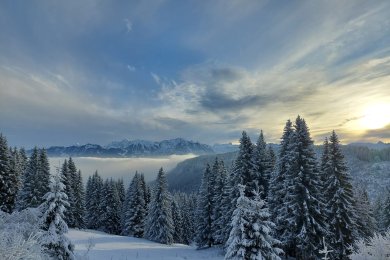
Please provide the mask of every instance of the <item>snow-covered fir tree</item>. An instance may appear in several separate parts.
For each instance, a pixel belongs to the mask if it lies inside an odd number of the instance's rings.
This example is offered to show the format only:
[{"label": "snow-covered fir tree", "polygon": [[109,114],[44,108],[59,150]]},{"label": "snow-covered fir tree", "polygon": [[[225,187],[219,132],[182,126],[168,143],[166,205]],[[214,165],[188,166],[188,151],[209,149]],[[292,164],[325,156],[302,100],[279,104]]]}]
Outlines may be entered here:
[{"label": "snow-covered fir tree", "polygon": [[[50,177],[48,167],[47,157],[45,152],[40,152],[36,146],[32,151],[31,155],[28,161],[28,164],[23,176],[23,185],[18,197],[18,209],[22,210],[29,207],[38,207],[43,201],[44,192],[47,191],[49,186],[48,183]],[[41,166],[43,163],[43,169]],[[47,184],[47,187],[43,186]]]},{"label": "snow-covered fir tree", "polygon": [[18,183],[18,178],[16,170],[16,162],[12,158],[8,146],[6,138],[0,133],[0,210],[5,212],[10,213],[14,210],[18,189],[17,191]]},{"label": "snow-covered fir tree", "polygon": [[40,150],[39,155],[39,160],[38,175],[34,178],[37,178],[38,191],[38,195],[36,195],[40,198],[40,202],[43,202],[43,197],[44,197],[46,193],[50,191],[50,168],[49,161],[48,159],[46,150],[44,148]]},{"label": "snow-covered fir tree", "polygon": [[382,206],[383,208],[381,214],[382,214],[381,218],[382,224],[382,229],[385,230],[385,231],[390,229],[390,188],[387,188],[386,191],[384,200]]},{"label": "snow-covered fir tree", "polygon": [[173,237],[173,241],[176,243],[182,243],[184,242],[183,235],[183,221],[182,212],[178,205],[178,204],[175,199],[176,198],[173,198],[171,207],[172,209],[172,217],[174,229]]},{"label": "snow-covered fir tree", "polygon": [[73,219],[73,223],[75,228],[84,228],[85,226],[85,192],[82,177],[82,176],[80,169],[77,173],[76,178],[74,181],[74,200]]},{"label": "snow-covered fir tree", "polygon": [[[224,235],[223,236],[224,222],[225,208],[222,201],[223,201],[224,195],[228,191],[224,191],[227,189],[227,173],[223,160],[219,161],[217,159],[213,167],[213,171],[216,170],[216,183],[214,188],[216,191],[213,198],[214,204],[212,224],[212,229],[214,241],[214,244],[225,244]],[[216,163],[218,167],[214,167]]]},{"label": "snow-covered fir tree", "polygon": [[145,230],[145,237],[150,240],[161,243],[166,244],[173,244],[173,237],[174,229],[172,217],[171,202],[171,196],[168,191],[168,187],[166,177],[164,172],[162,168],[159,171],[156,182],[153,189],[151,200],[148,210],[148,215]]},{"label": "snow-covered fir tree", "polygon": [[[190,244],[193,240],[195,231],[195,219],[194,214],[196,210],[196,195],[192,194],[180,193],[176,193],[174,196],[179,208],[182,216],[182,243],[186,244]],[[175,228],[176,230],[176,226],[175,224]]]},{"label": "snow-covered fir tree", "polygon": [[286,155],[286,163],[284,171],[280,173],[285,175],[285,186],[287,193],[283,201],[285,208],[279,212],[282,223],[286,229],[281,237],[287,250],[286,254],[291,254],[300,259],[316,259],[319,255],[319,250],[321,246],[322,237],[327,235],[325,219],[325,215],[324,204],[322,200],[322,186],[312,141],[308,128],[304,119],[298,116],[294,126],[295,130],[291,134]]},{"label": "snow-covered fir tree", "polygon": [[212,174],[211,168],[208,163],[203,174],[197,202],[196,221],[196,233],[195,240],[199,248],[207,246],[209,247],[213,245],[214,242],[212,229],[213,201],[213,193],[210,191],[214,188],[210,185],[210,181]]},{"label": "snow-covered fir tree", "polygon": [[353,189],[350,176],[342,153],[340,149],[339,140],[334,130],[329,139],[329,153],[328,158],[329,162],[321,162],[324,167],[323,171],[327,179],[325,186],[325,198],[328,206],[326,206],[328,213],[327,223],[329,224],[330,238],[329,243],[334,251],[332,253],[335,258],[340,259],[348,259],[348,255],[351,253],[350,249],[353,243],[356,238],[354,233],[356,228],[356,217],[354,209],[354,202]]},{"label": "snow-covered fir tree", "polygon": [[374,215],[374,211],[372,206],[366,189],[364,183],[358,183],[354,185],[354,192],[355,210],[357,218],[356,220],[357,228],[358,233],[360,238],[368,239],[368,238],[373,236],[378,230],[377,224]]},{"label": "snow-covered fir tree", "polygon": [[271,181],[269,199],[269,206],[271,215],[276,225],[275,229],[276,237],[278,237],[282,244],[282,246],[285,252],[291,251],[293,239],[293,233],[287,221],[288,213],[287,203],[284,203],[287,195],[287,191],[286,187],[287,183],[286,176],[287,171],[290,165],[289,163],[290,149],[290,143],[293,132],[292,122],[288,120],[285,125],[281,139],[281,142],[279,152],[279,159],[276,163],[274,173],[272,174]]},{"label": "snow-covered fir tree", "polygon": [[64,192],[64,186],[58,173],[52,180],[50,191],[44,196],[45,200],[41,207],[43,211],[43,214],[40,225],[43,232],[42,243],[46,253],[54,259],[66,260],[69,259],[75,259],[73,251],[74,247],[70,240],[64,234],[68,232],[68,227],[64,219],[64,212],[68,204],[66,195]]},{"label": "snow-covered fir tree", "polygon": [[231,226],[230,227],[231,222],[232,210],[234,211],[234,207],[231,203],[231,192],[232,192],[234,188],[232,179],[234,178],[233,176],[233,172],[231,171],[227,174],[226,178],[223,191],[222,193],[221,200],[220,208],[222,212],[222,216],[219,221],[218,224],[221,228],[216,237],[217,241],[221,241],[221,244],[225,245],[229,237]]},{"label": "snow-covered fir tree", "polygon": [[100,202],[99,208],[100,214],[99,219],[98,217],[99,228],[105,232],[112,234],[120,234],[121,227],[120,222],[121,209],[120,206],[121,204],[117,189],[116,183],[111,179],[110,180],[106,179],[103,186],[101,195],[102,195]]},{"label": "snow-covered fir tree", "polygon": [[99,204],[100,206],[100,202],[102,199],[102,195],[103,181],[101,177],[98,173],[97,170],[92,177],[88,179],[86,193],[86,219],[85,219],[87,227],[91,229],[96,229],[101,225],[98,221],[101,214]]},{"label": "snow-covered fir tree", "polygon": [[263,131],[261,130],[260,134],[253,152],[253,169],[257,182],[258,190],[260,195],[263,200],[268,198],[268,194],[269,186],[271,175],[273,168],[273,164],[272,159],[269,154],[267,148],[266,143],[264,139]]},{"label": "snow-covered fir tree", "polygon": [[250,198],[245,195],[245,185],[239,185],[240,195],[237,201],[237,206],[233,213],[232,222],[232,229],[227,244],[227,251],[224,259],[268,259],[276,260],[281,258],[278,256],[284,252],[276,246],[281,242],[272,237],[272,231],[274,223],[269,220],[270,215],[265,201],[254,191]]},{"label": "snow-covered fir tree", "polygon": [[236,159],[234,162],[233,168],[228,178],[228,184],[226,187],[228,193],[228,197],[223,198],[224,210],[225,217],[224,218],[224,223],[223,236],[226,242],[228,238],[231,230],[231,219],[234,211],[236,207],[237,200],[240,195],[238,188],[239,184],[245,185],[245,195],[249,197],[253,196],[253,191],[258,191],[258,185],[256,177],[253,170],[253,145],[249,137],[244,130],[240,139],[240,144],[238,154]]},{"label": "snow-covered fir tree", "polygon": [[129,189],[128,196],[125,198],[127,199],[125,204],[126,206],[124,217],[125,217],[124,222],[123,233],[129,236],[139,237],[139,238],[143,237],[146,217],[145,200],[145,189],[144,189],[140,174],[136,173],[131,182]]},{"label": "snow-covered fir tree", "polygon": [[70,227],[74,227],[74,219],[73,212],[72,208],[74,199],[74,194],[72,182],[72,178],[69,170],[68,161],[69,160],[65,159],[61,169],[61,178],[64,185],[64,191],[67,196],[68,200],[68,205],[66,206],[66,210],[64,214],[64,218],[66,222]]}]

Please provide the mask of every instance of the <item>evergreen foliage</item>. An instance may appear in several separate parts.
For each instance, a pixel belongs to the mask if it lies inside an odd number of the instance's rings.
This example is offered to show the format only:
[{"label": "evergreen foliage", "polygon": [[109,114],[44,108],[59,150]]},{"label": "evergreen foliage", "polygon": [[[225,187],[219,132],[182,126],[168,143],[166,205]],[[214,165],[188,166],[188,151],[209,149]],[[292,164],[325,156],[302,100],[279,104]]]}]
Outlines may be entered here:
[{"label": "evergreen foliage", "polygon": [[8,146],[6,138],[0,133],[0,210],[8,213],[12,212],[14,208],[18,190],[17,191],[18,183],[18,178],[16,170],[16,163],[11,156]]},{"label": "evergreen foliage", "polygon": [[253,167],[254,175],[257,181],[257,190],[263,200],[268,198],[269,185],[272,171],[273,169],[273,163],[267,149],[265,139],[264,141],[263,131],[261,130],[260,134],[253,152]]},{"label": "evergreen foliage", "polygon": [[129,187],[128,195],[126,198],[126,207],[124,215],[125,217],[123,231],[123,233],[129,236],[139,237],[143,237],[144,233],[145,220],[146,216],[145,199],[145,191],[143,179],[142,180],[140,174],[136,173]]},{"label": "evergreen foliage", "polygon": [[237,201],[237,206],[233,213],[232,224],[232,229],[227,244],[227,251],[224,259],[272,259],[276,260],[281,258],[279,256],[283,251],[277,247],[278,241],[271,236],[274,223],[269,220],[270,215],[266,206],[266,202],[260,198],[255,191],[250,198],[245,195],[245,186],[239,184],[240,196]]},{"label": "evergreen foliage", "polygon": [[165,244],[173,244],[173,239],[174,229],[173,225],[171,205],[171,196],[168,191],[168,188],[165,174],[162,168],[159,171],[152,195],[148,210],[148,216],[146,224],[146,228],[145,237],[153,241]]},{"label": "evergreen foliage", "polygon": [[24,172],[22,188],[19,195],[18,207],[19,211],[29,207],[37,207],[44,201],[43,197],[47,191],[49,186],[48,183],[50,179],[50,173],[48,165],[48,160],[45,151],[39,151],[36,146],[32,151],[32,153],[28,161],[28,164],[25,172]]},{"label": "evergreen foliage", "polygon": [[196,219],[197,219],[196,231],[196,235],[195,240],[199,248],[206,246],[211,247],[214,242],[212,228],[213,202],[213,195],[212,191],[213,187],[211,185],[210,179],[216,179],[211,177],[212,176],[212,172],[209,164],[207,164],[206,168],[203,174],[202,180],[197,203]]},{"label": "evergreen foliage", "polygon": [[282,210],[280,218],[286,221],[284,234],[282,235],[282,239],[290,252],[286,252],[294,255],[300,259],[316,259],[318,256],[322,238],[327,234],[325,220],[325,215],[324,204],[322,201],[322,186],[312,141],[305,120],[298,116],[295,122],[294,129],[289,141],[286,156],[286,163],[284,172],[280,173],[285,175],[285,186],[287,190],[283,203],[286,210]]},{"label": "evergreen foliage", "polygon": [[351,253],[350,249],[356,237],[355,231],[356,225],[355,221],[356,217],[354,209],[354,201],[353,190],[349,173],[343,155],[340,150],[339,141],[335,132],[333,131],[329,139],[328,162],[323,162],[324,168],[323,170],[327,178],[325,185],[325,197],[327,201],[327,206],[328,216],[327,223],[329,224],[330,232],[330,243],[334,251],[333,254],[337,259],[348,259],[348,255]]},{"label": "evergreen foliage", "polygon": [[41,219],[41,228],[43,231],[42,243],[47,254],[55,259],[65,260],[70,259],[75,259],[73,252],[74,247],[70,240],[65,235],[68,231],[68,227],[63,218],[65,209],[68,204],[66,195],[63,191],[65,187],[64,186],[59,175],[58,175],[53,178],[50,191],[45,196],[45,201],[41,207],[43,210],[43,215]]},{"label": "evergreen foliage", "polygon": [[102,212],[100,212],[100,202],[103,198],[102,195],[103,185],[103,181],[97,171],[96,171],[92,177],[88,179],[87,185],[86,196],[86,216],[85,221],[88,228],[93,229],[98,229],[100,226],[99,218],[100,218]]}]

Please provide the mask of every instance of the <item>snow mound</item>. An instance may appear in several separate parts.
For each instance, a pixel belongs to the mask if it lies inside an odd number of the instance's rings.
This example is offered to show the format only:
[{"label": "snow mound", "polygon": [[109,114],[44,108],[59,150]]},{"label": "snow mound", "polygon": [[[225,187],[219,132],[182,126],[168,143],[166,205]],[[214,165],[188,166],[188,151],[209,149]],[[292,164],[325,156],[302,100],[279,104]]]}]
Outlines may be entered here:
[{"label": "snow mound", "polygon": [[[104,260],[108,259],[113,260],[140,259],[159,259],[170,260],[185,259],[189,260],[206,259],[223,259],[223,255],[222,250],[214,248],[203,250],[198,250],[194,247],[180,244],[166,245],[153,242],[148,240],[131,237],[112,235],[102,232],[91,230],[80,230],[70,229],[67,235],[73,242],[75,245],[75,253],[80,256],[83,256],[87,254],[87,259],[99,260]],[[88,253],[88,248],[91,244],[93,246]]]}]

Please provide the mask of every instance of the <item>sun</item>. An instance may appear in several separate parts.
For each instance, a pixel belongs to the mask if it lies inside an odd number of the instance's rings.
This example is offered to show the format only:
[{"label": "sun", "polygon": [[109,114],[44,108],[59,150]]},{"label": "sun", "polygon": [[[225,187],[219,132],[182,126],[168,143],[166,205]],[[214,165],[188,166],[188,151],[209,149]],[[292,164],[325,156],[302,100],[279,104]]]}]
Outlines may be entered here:
[{"label": "sun", "polygon": [[389,124],[390,124],[390,104],[387,104],[383,103],[381,104],[377,104],[369,106],[364,110],[362,118],[360,119],[360,123],[363,128],[368,129],[379,129],[384,127]]}]

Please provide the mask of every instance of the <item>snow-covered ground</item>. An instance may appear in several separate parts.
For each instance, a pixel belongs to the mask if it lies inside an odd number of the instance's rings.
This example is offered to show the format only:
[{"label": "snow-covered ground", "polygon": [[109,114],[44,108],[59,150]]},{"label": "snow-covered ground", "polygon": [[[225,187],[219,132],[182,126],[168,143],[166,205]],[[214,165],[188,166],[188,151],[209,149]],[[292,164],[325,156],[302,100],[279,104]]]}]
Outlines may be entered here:
[{"label": "snow-covered ground", "polygon": [[151,259],[161,259],[170,260],[185,259],[189,260],[204,259],[210,259],[214,260],[219,259],[223,259],[223,255],[222,251],[214,248],[210,249],[198,250],[194,247],[180,244],[168,245],[160,244],[143,239],[121,236],[112,235],[101,232],[90,230],[78,230],[70,229],[67,235],[74,243],[76,247],[75,249],[76,253],[81,256],[85,255],[89,244],[94,244],[93,248],[87,253],[88,259],[95,260],[110,260]]}]

